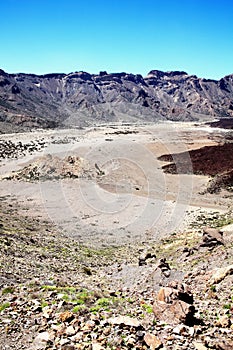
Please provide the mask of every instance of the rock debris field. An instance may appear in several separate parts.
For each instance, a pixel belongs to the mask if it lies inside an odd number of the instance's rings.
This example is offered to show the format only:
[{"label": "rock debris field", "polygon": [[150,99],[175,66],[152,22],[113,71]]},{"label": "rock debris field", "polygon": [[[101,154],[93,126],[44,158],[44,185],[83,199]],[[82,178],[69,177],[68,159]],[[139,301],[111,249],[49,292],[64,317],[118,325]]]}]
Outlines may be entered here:
[{"label": "rock debris field", "polygon": [[[181,123],[175,124],[164,123],[156,125],[127,126],[116,125],[78,130],[45,131],[1,136],[1,154],[0,173],[1,177],[0,256],[0,349],[61,349],[65,350],[86,349],[139,349],[218,349],[229,350],[233,348],[233,227],[231,182],[224,186],[218,183],[217,190],[208,190],[221,173],[199,173],[195,165],[200,154],[200,165],[205,146],[212,162],[216,165],[212,150],[231,147],[231,131],[207,126]],[[186,152],[185,162],[195,170],[191,173],[164,171],[177,159],[175,155]],[[229,161],[227,167],[221,170],[230,172],[232,165]]]}]

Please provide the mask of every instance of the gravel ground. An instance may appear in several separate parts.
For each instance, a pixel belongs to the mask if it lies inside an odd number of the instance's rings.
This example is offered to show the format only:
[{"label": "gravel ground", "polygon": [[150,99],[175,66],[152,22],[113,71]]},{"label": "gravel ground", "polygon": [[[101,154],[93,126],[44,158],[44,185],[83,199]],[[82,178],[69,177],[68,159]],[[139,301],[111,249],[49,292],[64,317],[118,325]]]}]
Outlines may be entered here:
[{"label": "gravel ground", "polygon": [[[160,155],[216,144],[226,136],[222,130],[183,124],[172,125],[168,123],[155,126],[125,127],[114,126],[95,129],[29,133],[13,135],[1,135],[2,152],[7,149],[7,156],[3,154],[0,170],[1,174],[0,255],[1,274],[0,279],[0,349],[61,349],[65,350],[84,349],[188,349],[233,349],[233,308],[232,304],[233,224],[231,193],[222,190],[219,194],[199,194],[208,184],[209,178],[205,176],[164,174],[161,168],[165,163],[157,160]],[[160,316],[155,307],[161,300],[161,295],[170,291],[173,295],[178,282],[180,289],[189,287],[188,295],[191,299],[192,317],[187,321],[182,312],[174,307],[183,299],[162,301],[164,312]],[[25,180],[22,171],[34,170],[33,164],[45,156],[46,173],[50,172],[49,179],[35,178],[34,173]],[[221,228],[223,235],[216,233],[221,239],[210,246],[203,244],[203,230],[205,226]],[[48,162],[49,153],[63,168],[63,179],[57,179],[50,173],[53,162]],[[80,178],[73,156],[85,159],[89,176]],[[77,176],[74,180],[70,175],[74,163]],[[9,175],[14,177],[8,180],[2,178]],[[70,167],[68,173],[66,167],[67,161]],[[57,167],[55,174],[60,177]]]}]

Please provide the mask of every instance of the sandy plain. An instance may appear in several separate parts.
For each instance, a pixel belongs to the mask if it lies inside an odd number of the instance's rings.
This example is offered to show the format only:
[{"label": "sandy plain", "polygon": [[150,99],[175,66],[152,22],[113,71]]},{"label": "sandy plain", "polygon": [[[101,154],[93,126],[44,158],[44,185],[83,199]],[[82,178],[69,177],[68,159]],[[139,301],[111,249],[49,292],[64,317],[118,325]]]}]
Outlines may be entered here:
[{"label": "sandy plain", "polygon": [[[157,160],[160,155],[187,152],[186,162],[191,170],[192,165],[188,151],[206,146],[221,144],[228,131],[200,124],[167,122],[147,125],[112,124],[82,129],[72,129],[39,131],[28,133],[9,134],[1,135],[1,140],[26,143],[31,142],[37,143],[43,141],[44,147],[31,151],[12,159],[1,159],[0,166],[0,174],[2,178],[0,185],[1,196],[7,197],[8,202],[16,200],[20,203],[22,215],[41,217],[56,224],[63,232],[82,243],[95,246],[119,245],[130,242],[155,240],[172,233],[188,229],[198,215],[205,213],[225,213],[232,207],[232,198],[223,192],[219,194],[201,194],[210,180],[209,176],[195,175],[191,172],[187,174],[165,174],[161,167],[167,163]],[[69,178],[38,181],[10,180],[3,179],[6,175],[18,170],[49,154],[62,159],[70,155],[80,157],[85,161],[87,173],[92,175],[77,178]]]}]

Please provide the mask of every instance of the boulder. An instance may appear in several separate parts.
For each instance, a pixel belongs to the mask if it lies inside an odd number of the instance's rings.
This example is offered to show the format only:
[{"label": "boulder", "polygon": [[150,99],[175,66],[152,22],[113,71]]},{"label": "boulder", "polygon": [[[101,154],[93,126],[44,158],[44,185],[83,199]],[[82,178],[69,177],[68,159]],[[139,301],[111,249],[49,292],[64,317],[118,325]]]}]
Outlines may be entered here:
[{"label": "boulder", "polygon": [[158,263],[158,268],[160,268],[161,272],[165,277],[169,277],[170,275],[171,270],[169,265],[166,261],[166,258],[161,258]]},{"label": "boulder", "polygon": [[157,295],[157,298],[154,303],[153,307],[153,311],[156,318],[161,321],[165,322],[169,324],[176,324],[183,323],[188,325],[194,323],[194,315],[195,309],[193,305],[193,297],[191,293],[186,286],[180,283],[176,282],[171,282],[168,286],[160,289]]},{"label": "boulder", "polygon": [[228,265],[230,266],[219,268],[214,270],[212,275],[210,279],[209,280],[209,285],[213,285],[220,282],[228,275],[232,274],[233,272],[233,265]]},{"label": "boulder", "polygon": [[42,332],[37,335],[33,342],[33,350],[37,350],[44,349],[47,347],[47,343],[52,340],[53,340],[54,337],[52,333],[45,331],[46,332]]},{"label": "boulder", "polygon": [[157,295],[157,300],[160,301],[171,304],[174,300],[181,300],[189,304],[193,304],[193,297],[191,292],[187,286],[181,283],[176,281],[172,281],[165,287],[160,289]]},{"label": "boulder", "polygon": [[142,266],[147,264],[146,260],[147,261],[149,259],[157,258],[156,257],[156,255],[152,252],[147,250],[143,250],[140,255],[139,258],[139,266]]},{"label": "boulder", "polygon": [[207,247],[212,248],[218,245],[224,245],[223,237],[223,233],[217,229],[208,227],[204,227],[203,232],[202,241],[199,246],[202,247]]},{"label": "boulder", "polygon": [[191,324],[195,309],[193,305],[188,304],[180,300],[176,300],[171,304],[167,304],[163,302],[159,301],[155,301],[154,305],[153,306],[153,311],[157,319],[166,323],[173,324],[177,324],[182,323],[187,324]]}]

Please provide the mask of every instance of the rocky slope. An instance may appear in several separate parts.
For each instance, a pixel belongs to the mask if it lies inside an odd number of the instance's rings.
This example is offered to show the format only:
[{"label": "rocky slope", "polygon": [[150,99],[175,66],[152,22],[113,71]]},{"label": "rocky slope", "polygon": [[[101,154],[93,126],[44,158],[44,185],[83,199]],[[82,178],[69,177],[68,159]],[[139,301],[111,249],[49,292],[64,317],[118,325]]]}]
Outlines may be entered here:
[{"label": "rocky slope", "polygon": [[25,128],[67,126],[80,126],[95,122],[123,121],[127,122],[142,121],[152,121],[164,119],[173,120],[190,120],[233,117],[233,75],[227,76],[218,81],[198,78],[197,76],[178,71],[168,72],[153,70],[144,78],[140,74],[117,73],[109,74],[103,71],[96,75],[83,72],[78,72],[67,74],[48,74],[44,75],[26,74],[8,74],[0,69],[0,126],[3,131],[11,131],[12,124],[16,131]]},{"label": "rocky slope", "polygon": [[216,229],[202,229],[203,225],[211,222],[212,228],[232,223],[232,212],[221,216],[201,217],[195,223],[195,228],[183,234],[175,234],[158,242],[112,247],[99,250],[83,246],[64,235],[50,223],[23,215],[18,202],[12,198],[2,198],[0,229],[0,268],[1,272],[0,285],[0,346],[1,350],[16,349],[50,349],[73,350],[78,349],[109,350],[132,349],[197,350],[214,349],[231,350],[233,345],[232,329],[233,325],[232,282],[233,275],[232,254],[233,231],[231,225],[223,228],[223,234]]},{"label": "rocky slope", "polygon": [[[119,239],[118,244],[96,247],[91,240],[85,244],[66,235],[63,229],[38,214],[36,205],[31,213],[30,208],[31,197],[22,202],[17,196],[9,195],[1,197],[0,216],[0,350],[43,350],[105,350],[147,350],[151,349],[178,350],[229,350],[233,348],[233,258],[233,224],[232,205],[225,212],[199,210],[197,215],[189,217],[187,230],[178,232],[154,240],[149,238],[124,244]],[[64,158],[48,155],[40,156],[25,164],[25,168],[12,174],[14,180],[38,181],[67,179],[82,176],[101,176],[101,170],[96,166],[91,170],[82,158],[67,154]],[[229,172],[232,168],[232,137],[229,131],[227,143],[191,150],[190,155],[194,171],[214,175],[222,170]],[[0,159],[5,162],[45,149],[48,139],[40,138],[37,133],[33,140],[28,139],[22,142],[18,139],[2,141],[0,145]],[[171,162],[178,157],[177,162],[182,164],[182,153],[165,155],[160,159]],[[62,146],[75,136],[65,134],[65,138],[52,139],[53,145],[58,144]],[[215,187],[220,191],[224,188],[216,177]],[[225,187],[230,190],[228,181],[224,178]],[[96,226],[86,228],[97,233]],[[5,186],[11,189],[12,182],[8,181]],[[111,133],[120,132],[112,129]]]}]

